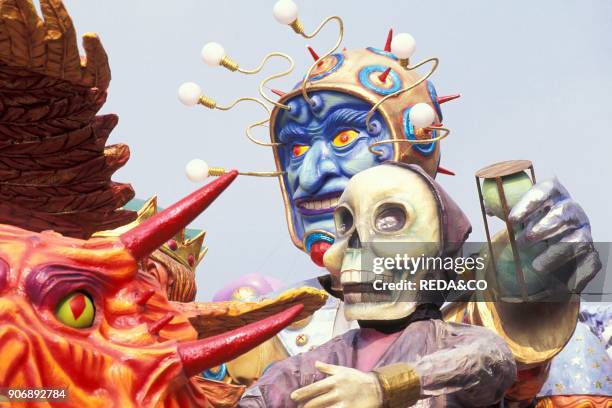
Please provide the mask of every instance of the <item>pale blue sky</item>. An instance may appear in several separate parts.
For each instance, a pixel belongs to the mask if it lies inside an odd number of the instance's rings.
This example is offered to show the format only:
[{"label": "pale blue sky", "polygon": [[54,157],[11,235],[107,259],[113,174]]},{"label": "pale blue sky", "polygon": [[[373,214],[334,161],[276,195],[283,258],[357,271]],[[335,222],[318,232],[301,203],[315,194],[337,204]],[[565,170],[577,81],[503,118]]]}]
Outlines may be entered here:
[{"label": "pale blue sky", "polygon": [[[443,165],[457,172],[457,177],[439,176],[439,181],[463,208],[474,224],[473,240],[482,240],[484,235],[473,175],[482,166],[505,159],[532,159],[540,180],[556,174],[590,215],[595,239],[611,241],[610,201],[612,102],[612,1],[594,0],[495,1],[485,0],[451,1],[347,1],[297,0],[307,31],[329,14],[340,14],[344,19],[346,48],[382,47],[389,27],[410,33],[417,39],[416,59],[437,55],[442,62],[433,79],[440,95],[462,92],[461,100],[444,105],[445,124],[454,132],[443,144]],[[197,187],[184,177],[184,165],[192,158],[201,158],[214,165],[251,170],[273,170],[272,152],[246,142],[244,127],[261,114],[256,107],[246,105],[229,112],[183,107],[175,96],[181,82],[195,81],[222,104],[242,95],[256,95],[259,77],[247,77],[203,65],[198,54],[204,42],[217,41],[245,67],[254,66],[264,54],[275,49],[294,55],[298,69],[293,76],[272,85],[283,90],[295,83],[310,60],[304,47],[310,43],[322,52],[335,42],[336,28],[327,28],[319,38],[308,43],[274,20],[270,12],[275,1],[211,1],[195,0],[169,1],[69,0],[65,1],[81,35],[88,30],[98,32],[109,54],[113,76],[108,101],[102,111],[119,113],[120,121],[109,141],[130,144],[133,158],[114,178],[134,184],[138,197],[145,198],[157,192],[160,204],[166,206]],[[207,243],[210,249],[198,272],[198,299],[205,300],[236,276],[253,272],[268,274],[290,282],[323,273],[292,245],[287,232],[279,188],[275,179],[240,178],[194,225],[208,230]],[[270,64],[270,74],[282,66]]]}]

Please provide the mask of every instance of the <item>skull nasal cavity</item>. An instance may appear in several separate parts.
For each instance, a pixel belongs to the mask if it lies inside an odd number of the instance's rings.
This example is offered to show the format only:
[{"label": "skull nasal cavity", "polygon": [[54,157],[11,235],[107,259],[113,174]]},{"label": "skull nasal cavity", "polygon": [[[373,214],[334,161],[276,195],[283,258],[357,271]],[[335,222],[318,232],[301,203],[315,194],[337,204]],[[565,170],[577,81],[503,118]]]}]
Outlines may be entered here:
[{"label": "skull nasal cavity", "polygon": [[361,249],[361,241],[358,233],[355,229],[349,239],[348,247],[352,249]]}]

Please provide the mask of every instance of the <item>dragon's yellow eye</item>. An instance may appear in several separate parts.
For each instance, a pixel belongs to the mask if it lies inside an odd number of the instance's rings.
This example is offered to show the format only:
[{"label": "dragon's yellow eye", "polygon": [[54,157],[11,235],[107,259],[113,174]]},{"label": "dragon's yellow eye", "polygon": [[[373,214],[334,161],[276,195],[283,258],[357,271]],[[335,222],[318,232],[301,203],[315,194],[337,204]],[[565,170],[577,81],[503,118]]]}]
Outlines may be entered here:
[{"label": "dragon's yellow eye", "polygon": [[292,148],[292,153],[293,157],[297,157],[301,156],[307,152],[309,150],[310,146],[306,145],[294,144]]},{"label": "dragon's yellow eye", "polygon": [[82,292],[72,292],[61,300],[57,306],[55,312],[57,319],[65,325],[75,328],[85,328],[90,327],[93,323],[95,315],[95,308],[91,299],[89,296]]},{"label": "dragon's yellow eye", "polygon": [[359,134],[357,131],[353,130],[344,130],[336,135],[332,141],[332,144],[337,147],[343,147],[348,145],[352,143],[356,138]]}]

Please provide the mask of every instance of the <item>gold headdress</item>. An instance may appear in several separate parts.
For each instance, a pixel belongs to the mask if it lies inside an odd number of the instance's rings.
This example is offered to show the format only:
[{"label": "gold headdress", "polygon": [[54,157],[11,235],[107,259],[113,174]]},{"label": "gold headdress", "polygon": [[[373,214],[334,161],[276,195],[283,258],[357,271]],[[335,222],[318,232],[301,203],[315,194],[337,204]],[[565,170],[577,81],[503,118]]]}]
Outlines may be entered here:
[{"label": "gold headdress", "polygon": [[[323,20],[312,33],[306,33],[303,25],[299,19],[297,5],[291,0],[278,0],[273,9],[274,17],[281,23],[290,26],[296,34],[308,39],[315,38],[328,23],[334,22],[338,24],[339,34],[335,45],[321,57],[309,47],[314,60],[299,86],[290,93],[271,90],[281,98],[273,101],[264,91],[269,81],[288,75],[293,71],[294,63],[291,57],[284,53],[273,52],[265,56],[255,69],[245,69],[225,53],[224,48],[217,43],[207,43],[202,50],[202,58],[209,66],[222,66],[230,71],[246,74],[258,74],[272,57],[281,57],[289,62],[288,70],[267,77],[260,83],[259,92],[262,98],[272,105],[272,109],[262,100],[252,97],[239,98],[227,106],[218,105],[215,100],[203,94],[201,89],[196,83],[185,83],[179,89],[179,100],[189,106],[199,104],[212,109],[228,110],[244,100],[258,103],[266,111],[267,117],[250,125],[246,131],[247,137],[256,144],[274,148],[278,171],[270,172],[244,172],[240,174],[264,177],[281,177],[284,173],[278,162],[277,149],[283,144],[276,139],[274,126],[276,117],[280,111],[290,109],[286,103],[289,99],[301,93],[307,102],[313,102],[307,92],[323,89],[335,90],[355,95],[371,103],[372,107],[366,118],[366,126],[371,129],[371,120],[375,112],[380,112],[391,129],[391,138],[373,143],[369,150],[374,154],[382,154],[376,147],[383,144],[391,144],[395,147],[394,159],[419,164],[432,176],[438,171],[448,174],[452,173],[438,166],[439,156],[438,142],[450,134],[449,128],[442,127],[440,104],[455,99],[458,95],[438,97],[427,79],[436,71],[439,61],[436,57],[426,59],[413,65],[409,62],[415,48],[415,41],[409,34],[403,33],[393,37],[391,29],[384,49],[369,48],[336,53],[342,42],[344,34],[344,22],[339,16],[331,16]],[[201,160],[193,160],[187,168],[188,176],[192,181],[200,181],[209,176],[218,176],[225,173],[225,168],[209,166]],[[251,135],[252,128],[269,125],[271,143],[261,142]],[[428,64],[432,67],[423,77],[415,70]]]},{"label": "gold headdress", "polygon": [[[296,34],[308,39],[315,38],[328,23],[336,23],[338,27],[338,37],[333,47],[320,57],[312,48],[308,47],[314,61],[299,84],[290,93],[272,89],[279,99],[273,100],[263,91],[269,81],[291,74],[294,66],[293,60],[287,54],[275,53],[268,54],[257,68],[250,70],[241,69],[238,63],[225,54],[225,50],[218,43],[209,43],[202,49],[202,58],[208,65],[221,66],[233,72],[252,74],[259,72],[268,59],[276,55],[289,61],[289,69],[264,79],[259,86],[260,95],[272,106],[257,98],[241,98],[227,106],[220,106],[212,99],[202,94],[200,87],[192,83],[183,84],[179,90],[179,99],[184,103],[191,106],[199,104],[212,109],[228,110],[241,101],[247,100],[256,102],[266,110],[267,117],[247,127],[247,137],[259,145],[272,147],[275,159],[276,172],[247,172],[239,174],[258,176],[278,177],[285,204],[285,212],[292,241],[298,248],[310,252],[309,245],[303,241],[308,237],[299,234],[293,222],[292,210],[287,178],[285,174],[282,159],[287,153],[285,144],[277,138],[283,112],[290,110],[291,99],[300,96],[314,108],[316,104],[316,96],[310,97],[309,93],[326,90],[347,94],[367,102],[371,107],[365,118],[365,126],[372,134],[381,126],[380,122],[372,120],[375,114],[379,115],[389,131],[389,137],[369,144],[371,154],[382,155],[381,145],[388,144],[392,146],[392,160],[419,165],[433,177],[438,173],[455,174],[440,166],[440,141],[450,135],[450,130],[442,125],[441,104],[456,99],[459,95],[438,97],[432,83],[428,80],[437,69],[439,61],[436,57],[428,58],[412,65],[410,60],[415,50],[415,39],[406,32],[393,36],[393,30],[389,31],[384,48],[380,49],[371,47],[352,50],[340,49],[344,34],[344,22],[339,16],[332,16],[324,19],[311,34],[306,32],[298,17],[297,7],[293,0],[279,0],[272,11],[278,21],[289,26]],[[193,181],[200,181],[209,176],[218,176],[225,173],[225,169],[220,167],[209,167],[204,161],[196,159],[190,162],[186,168],[188,177]],[[262,143],[251,136],[251,129],[259,126],[269,126],[270,143]],[[431,67],[424,75],[416,72],[422,67]]]}]

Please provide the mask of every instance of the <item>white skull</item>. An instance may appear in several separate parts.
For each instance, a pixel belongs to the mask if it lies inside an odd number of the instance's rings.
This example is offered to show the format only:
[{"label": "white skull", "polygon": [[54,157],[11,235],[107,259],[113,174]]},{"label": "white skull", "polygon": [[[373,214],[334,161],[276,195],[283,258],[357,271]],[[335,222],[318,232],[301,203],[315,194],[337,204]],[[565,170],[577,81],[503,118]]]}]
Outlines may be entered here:
[{"label": "white skull", "polygon": [[372,285],[373,281],[397,282],[420,276],[420,270],[413,276],[406,270],[382,268],[382,273],[378,275],[373,272],[373,258],[436,256],[440,253],[440,224],[438,204],[431,187],[420,174],[411,169],[390,164],[384,164],[360,172],[351,179],[340,199],[334,214],[337,239],[324,256],[325,265],[332,276],[335,288],[342,290],[345,302],[345,315],[348,320],[393,320],[403,318],[413,313],[419,303],[418,291],[374,291]]}]

